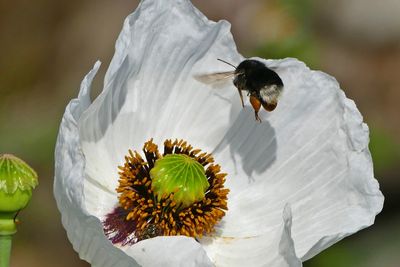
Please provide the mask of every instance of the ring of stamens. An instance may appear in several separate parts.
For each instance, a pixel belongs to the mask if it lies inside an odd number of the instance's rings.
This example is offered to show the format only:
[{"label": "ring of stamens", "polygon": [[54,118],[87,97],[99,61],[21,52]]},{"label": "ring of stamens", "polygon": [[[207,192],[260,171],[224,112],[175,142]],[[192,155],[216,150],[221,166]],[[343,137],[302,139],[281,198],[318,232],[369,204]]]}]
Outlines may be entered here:
[{"label": "ring of stamens", "polygon": [[[119,197],[119,206],[111,213],[107,215],[103,223],[106,236],[114,243],[132,244],[148,238],[162,235],[167,236],[182,235],[199,238],[214,231],[214,227],[225,214],[227,207],[227,197],[229,189],[224,188],[226,173],[220,173],[220,166],[214,163],[212,155],[196,149],[183,140],[165,140],[163,155],[159,152],[158,147],[151,139],[143,145],[144,160],[138,152],[129,150],[129,155],[126,156],[124,165],[119,167],[119,186],[117,190]],[[185,154],[198,162],[204,167],[209,186],[203,199],[194,203],[188,207],[183,207],[175,203],[173,193],[166,195],[157,198],[152,189],[152,181],[150,177],[150,171],[154,166],[156,161],[170,154]]]}]

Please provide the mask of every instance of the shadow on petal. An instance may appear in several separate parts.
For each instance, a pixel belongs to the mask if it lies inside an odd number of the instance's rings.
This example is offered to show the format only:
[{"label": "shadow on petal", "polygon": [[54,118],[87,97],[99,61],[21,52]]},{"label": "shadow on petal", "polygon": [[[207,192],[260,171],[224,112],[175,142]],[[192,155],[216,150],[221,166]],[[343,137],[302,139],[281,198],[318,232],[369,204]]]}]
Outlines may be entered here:
[{"label": "shadow on petal", "polygon": [[[235,173],[238,172],[237,168],[241,165],[249,180],[249,182],[254,182],[255,180],[253,173],[260,174],[266,171],[273,163],[276,159],[277,145],[275,130],[264,116],[262,123],[258,123],[254,118],[254,110],[250,107],[246,106],[233,121],[225,136],[212,153],[219,153],[227,148],[230,150],[230,156],[235,168]],[[240,157],[241,164],[238,165],[236,155]]]}]

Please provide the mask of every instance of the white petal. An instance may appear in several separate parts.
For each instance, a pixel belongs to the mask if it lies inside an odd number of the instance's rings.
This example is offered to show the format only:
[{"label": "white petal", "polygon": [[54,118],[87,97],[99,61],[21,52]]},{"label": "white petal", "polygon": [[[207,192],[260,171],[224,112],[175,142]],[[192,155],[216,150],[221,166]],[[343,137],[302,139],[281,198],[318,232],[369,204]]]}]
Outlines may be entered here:
[{"label": "white petal", "polygon": [[[180,266],[213,266],[202,247],[194,239],[185,237],[163,237],[147,240],[131,247],[125,247],[126,253],[111,244],[104,234],[102,224],[98,218],[88,213],[86,207],[87,202],[83,193],[85,160],[81,150],[78,130],[76,121],[87,107],[89,99],[91,82],[100,64],[96,63],[95,68],[83,79],[78,99],[73,99],[67,107],[61,124],[55,152],[56,169],[54,187],[54,193],[58,207],[62,215],[62,222],[71,243],[81,258],[89,262],[94,266],[115,266],[119,267],[150,266]],[[96,203],[101,206],[108,203]],[[101,199],[107,199],[107,195]]]},{"label": "white petal", "polygon": [[[217,266],[250,266],[255,267],[259,266],[280,267],[291,267],[302,266],[300,259],[298,259],[295,253],[293,241],[291,235],[292,216],[290,206],[286,204],[283,214],[283,221],[274,228],[270,228],[268,232],[264,232],[260,234],[255,233],[251,236],[238,237],[232,236],[228,236],[209,238],[205,237],[201,241],[207,252]],[[248,226],[243,225],[244,228]]]},{"label": "white petal", "polygon": [[124,253],[112,245],[105,237],[103,232],[101,223],[98,218],[91,216],[85,212],[83,200],[83,184],[85,160],[80,148],[78,131],[76,119],[80,117],[81,113],[86,109],[89,101],[90,85],[92,80],[100,64],[96,64],[94,68],[85,78],[82,83],[79,98],[72,100],[66,109],[60,128],[55,153],[55,170],[54,193],[58,207],[62,216],[62,223],[75,250],[79,252],[80,257],[90,262],[95,266],[138,266],[132,258],[126,257]]},{"label": "white petal", "polygon": [[293,222],[292,235],[295,245],[297,256],[305,260],[313,256],[344,237],[372,224],[376,215],[382,209],[383,197],[373,176],[372,163],[368,147],[368,130],[353,102],[345,97],[335,79],[321,72],[311,71],[302,63],[292,59],[275,61],[263,61],[276,70],[283,79],[285,90],[276,110],[271,113],[261,112],[265,122],[259,124],[255,122],[253,112],[249,109],[243,111],[230,128],[225,139],[217,148],[215,152],[216,159],[223,166],[223,170],[229,174],[227,183],[231,191],[229,195],[229,210],[223,221],[219,232],[219,236],[239,236],[246,237],[254,235],[261,236],[268,233],[280,224],[280,212],[286,203],[290,203],[293,213]]},{"label": "white petal", "polygon": [[181,236],[170,237],[160,236],[155,238],[144,240],[131,247],[127,247],[125,251],[127,254],[132,256],[137,259],[140,265],[148,267],[168,266],[185,267],[209,267],[214,266],[208,257],[206,253],[200,244],[192,238]]},{"label": "white petal", "polygon": [[[103,92],[82,116],[79,122],[82,147],[87,161],[86,165],[88,176],[96,180],[97,186],[112,192],[117,185],[116,168],[121,162],[129,149],[141,150],[143,143],[153,137],[155,141],[160,144],[167,138],[180,138],[188,140],[192,145],[210,151],[222,138],[229,123],[228,117],[233,116],[240,110],[239,99],[236,91],[228,79],[225,90],[214,90],[194,79],[195,74],[233,69],[229,66],[216,60],[220,57],[235,63],[240,62],[241,56],[237,53],[230,31],[230,25],[225,20],[218,23],[208,21],[188,0],[160,1],[149,0],[142,2],[134,14],[130,15],[125,22],[123,30],[116,46],[116,54],[107,73]],[[234,102],[229,99],[235,98]]]}]

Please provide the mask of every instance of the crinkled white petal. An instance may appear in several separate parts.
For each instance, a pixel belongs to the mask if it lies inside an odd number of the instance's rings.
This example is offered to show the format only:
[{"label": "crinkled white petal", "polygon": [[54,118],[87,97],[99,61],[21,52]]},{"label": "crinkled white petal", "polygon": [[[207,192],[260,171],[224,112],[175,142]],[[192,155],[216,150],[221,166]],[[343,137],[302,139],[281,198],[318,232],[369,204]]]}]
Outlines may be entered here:
[{"label": "crinkled white petal", "polygon": [[[229,83],[223,88],[215,90],[195,80],[193,75],[232,70],[216,60],[220,57],[237,65],[243,58],[237,53],[227,22],[211,23],[186,0],[157,1],[147,0],[141,3],[136,12],[128,17],[116,45],[116,52],[105,77],[103,93],[91,104],[89,99],[91,82],[99,65],[85,77],[78,97],[69,104],[63,119],[56,148],[56,165],[55,194],[69,238],[80,256],[96,266],[134,266],[138,264],[146,266],[243,266],[301,266],[299,259],[306,260],[342,238],[372,224],[375,216],[382,208],[383,199],[372,171],[372,164],[368,148],[368,130],[353,102],[346,98],[335,80],[323,73],[310,71],[304,64],[292,59],[264,62],[278,72],[285,85],[285,90],[276,110],[271,113],[260,111],[263,123],[256,123],[250,105],[242,110],[236,89]],[[205,151],[214,152],[217,161],[228,174],[227,185],[231,190],[229,197],[229,211],[219,226],[215,235],[201,240],[202,247],[194,239],[183,237],[157,237],[117,249],[104,236],[100,220],[117,204],[116,187],[118,183],[117,166],[121,164],[128,149],[140,150],[145,142],[151,138],[160,145],[167,138],[182,138]]]},{"label": "crinkled white petal", "polygon": [[99,67],[98,62],[92,71],[83,80],[79,97],[71,101],[67,107],[61,124],[55,152],[56,169],[54,187],[54,193],[58,207],[62,215],[62,223],[73,246],[81,258],[89,262],[94,266],[112,267],[157,266],[213,266],[206,253],[194,239],[185,237],[176,237],[172,240],[165,237],[160,237],[142,242],[133,247],[128,247],[126,252],[112,245],[104,234],[101,221],[96,217],[88,213],[85,206],[84,184],[85,174],[85,159],[81,149],[77,124],[77,120],[90,102],[89,96],[91,82]]},{"label": "crinkled white petal", "polygon": [[81,150],[78,130],[76,121],[87,107],[90,102],[89,95],[89,89],[91,82],[99,67],[98,62],[94,68],[85,78],[82,83],[79,98],[71,101],[67,107],[60,128],[55,153],[55,170],[54,193],[58,207],[61,213],[63,225],[67,231],[68,237],[76,251],[78,251],[81,258],[91,262],[93,266],[138,266],[138,264],[131,258],[125,256],[123,252],[115,247],[105,238],[101,223],[97,217],[89,215],[84,209],[83,187],[85,160]]},{"label": "crinkled white petal", "polygon": [[[209,21],[186,0],[162,1],[147,0],[141,3],[136,12],[129,16],[125,22],[123,30],[116,45],[116,52],[106,76],[104,89],[102,93],[79,119],[81,142],[86,159],[87,182],[96,189],[114,193],[117,185],[116,166],[120,165],[129,149],[141,150],[143,143],[153,137],[156,143],[161,144],[168,138],[178,138],[188,140],[193,145],[209,152],[222,139],[229,124],[227,119],[233,110],[240,111],[238,93],[231,89],[228,82],[226,89],[216,91],[192,78],[196,74],[213,71],[232,70],[230,66],[216,60],[219,56],[233,62],[239,62],[242,58],[237,52],[230,31],[230,25],[225,20],[218,23]],[[234,104],[229,100],[234,96],[236,96]],[[96,214],[102,213],[94,210]]]},{"label": "crinkled white petal", "polygon": [[[295,254],[294,245],[291,235],[292,218],[290,206],[286,205],[281,216],[281,222],[274,227],[268,227],[268,231],[260,233],[255,232],[252,236],[225,236],[216,238],[214,237],[204,237],[200,241],[205,248],[208,254],[213,260],[216,266],[226,267],[235,266],[249,266],[256,267],[260,266],[277,267],[295,267],[302,266],[301,262]],[[258,228],[263,228],[266,226],[262,224]],[[244,225],[241,227],[245,228],[248,226]]]},{"label": "crinkled white petal", "polygon": [[129,255],[136,259],[141,266],[150,267],[168,266],[175,267],[210,267],[214,266],[213,264],[200,244],[192,238],[188,238],[183,236],[168,237],[164,236],[161,236],[150,239],[144,240],[132,246],[123,247],[122,249]]},{"label": "crinkled white petal", "polygon": [[293,213],[293,223],[292,234],[297,256],[306,260],[348,235],[372,224],[376,214],[382,210],[383,198],[373,174],[371,157],[368,148],[369,136],[368,127],[362,122],[362,118],[353,101],[346,98],[335,79],[321,72],[311,71],[302,63],[293,59],[267,61],[259,59],[278,72],[285,86],[285,90],[276,110],[271,113],[262,113],[264,122],[260,124],[255,123],[252,109],[246,108],[227,131],[226,137],[215,150],[216,159],[230,175],[226,183],[231,190],[229,197],[229,210],[222,222],[216,241],[228,235],[240,239],[256,235],[265,235],[280,225],[281,210],[287,202],[291,205]]}]

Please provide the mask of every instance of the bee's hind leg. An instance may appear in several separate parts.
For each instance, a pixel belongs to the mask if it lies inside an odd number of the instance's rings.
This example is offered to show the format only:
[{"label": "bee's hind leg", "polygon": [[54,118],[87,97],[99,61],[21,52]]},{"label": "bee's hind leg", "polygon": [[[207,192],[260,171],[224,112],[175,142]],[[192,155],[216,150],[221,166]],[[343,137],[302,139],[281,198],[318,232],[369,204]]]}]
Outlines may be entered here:
[{"label": "bee's hind leg", "polygon": [[258,116],[258,112],[255,111],[255,120],[259,122],[260,124],[262,122],[261,118]]},{"label": "bee's hind leg", "polygon": [[254,110],[255,114],[255,120],[261,123],[262,121],[260,117],[259,118],[258,113],[259,111],[261,106],[261,102],[254,96],[250,96],[250,102]]}]

